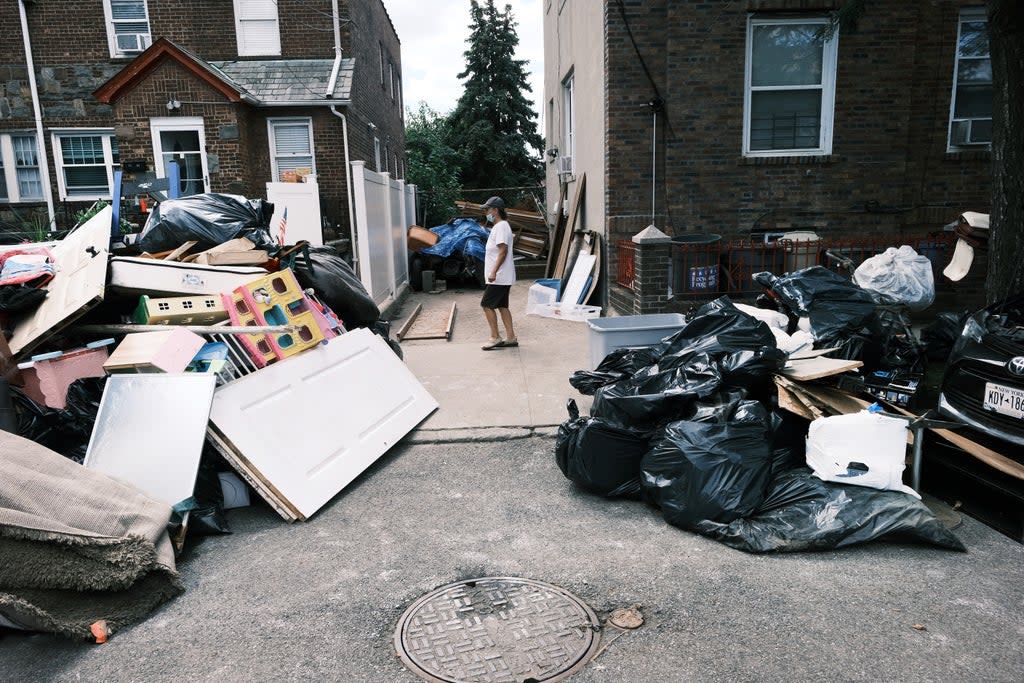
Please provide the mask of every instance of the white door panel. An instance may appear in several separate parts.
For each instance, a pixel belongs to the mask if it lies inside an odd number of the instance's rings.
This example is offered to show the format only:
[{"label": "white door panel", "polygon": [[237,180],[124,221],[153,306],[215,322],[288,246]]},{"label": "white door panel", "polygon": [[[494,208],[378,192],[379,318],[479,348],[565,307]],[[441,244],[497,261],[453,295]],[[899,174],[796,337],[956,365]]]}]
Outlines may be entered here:
[{"label": "white door panel", "polygon": [[361,328],[342,335],[321,346],[230,383],[216,390],[210,419],[261,476],[305,516],[312,515],[435,409],[438,405],[381,337]]}]

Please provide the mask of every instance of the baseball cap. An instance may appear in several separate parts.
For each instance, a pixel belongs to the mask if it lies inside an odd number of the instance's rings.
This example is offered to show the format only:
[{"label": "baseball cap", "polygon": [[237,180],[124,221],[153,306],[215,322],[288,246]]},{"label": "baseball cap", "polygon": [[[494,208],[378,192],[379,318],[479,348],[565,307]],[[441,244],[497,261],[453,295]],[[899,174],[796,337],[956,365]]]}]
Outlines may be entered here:
[{"label": "baseball cap", "polygon": [[497,196],[491,196],[482,206],[482,208],[488,208],[505,209],[505,204],[503,200]]}]

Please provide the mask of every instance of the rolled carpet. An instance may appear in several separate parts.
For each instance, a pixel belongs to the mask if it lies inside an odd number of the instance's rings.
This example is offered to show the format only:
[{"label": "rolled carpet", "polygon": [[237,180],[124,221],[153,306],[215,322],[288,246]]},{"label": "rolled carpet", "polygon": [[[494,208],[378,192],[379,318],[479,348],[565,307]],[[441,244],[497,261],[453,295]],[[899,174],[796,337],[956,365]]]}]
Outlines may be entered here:
[{"label": "rolled carpet", "polygon": [[173,549],[166,528],[172,509],[125,483],[86,468],[30,440],[0,430],[0,625],[35,631],[53,632],[73,638],[92,639],[91,624],[103,620],[111,633],[137,620],[184,590],[175,567]]}]

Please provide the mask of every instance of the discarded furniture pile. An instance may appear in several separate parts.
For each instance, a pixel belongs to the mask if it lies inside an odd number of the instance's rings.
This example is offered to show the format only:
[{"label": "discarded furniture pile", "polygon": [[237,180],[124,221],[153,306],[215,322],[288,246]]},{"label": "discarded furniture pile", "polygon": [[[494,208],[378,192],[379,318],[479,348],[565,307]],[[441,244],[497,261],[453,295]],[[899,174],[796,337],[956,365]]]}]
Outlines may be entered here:
[{"label": "discarded furniture pile", "polygon": [[[1024,465],[958,432],[963,424],[947,411],[938,414],[924,403],[918,391],[928,354],[945,361],[964,322],[939,318],[920,341],[909,325],[906,311],[927,308],[935,294],[929,262],[905,246],[865,260],[849,280],[819,265],[781,275],[760,272],[753,277],[764,289],[755,306],[734,303],[726,296],[704,305],[690,315],[670,314],[589,320],[592,369],[575,372],[569,382],[583,394],[594,396],[590,416],[581,415],[574,401],[556,439],[555,456],[562,473],[579,487],[604,497],[639,499],[658,509],[669,523],[742,550],[757,553],[833,549],[876,539],[914,539],[944,548],[964,550],[964,546],[921,501],[918,491],[926,430],[955,443],[976,459],[1024,481]],[[910,442],[912,446],[912,486],[902,482]],[[1021,329],[1020,304],[1010,328]]]},{"label": "discarded furniture pile", "polygon": [[[549,228],[541,212],[528,211],[520,209],[507,209],[508,221],[514,235],[513,254],[536,259],[545,255],[548,251]],[[460,212],[460,218],[470,218],[482,222],[484,218],[484,210],[480,208],[480,204],[459,200],[454,203]]]},{"label": "discarded furniture pile", "polygon": [[[4,272],[0,280],[0,476],[0,626],[52,632],[99,641],[183,590],[173,560],[189,535],[230,532],[223,510],[247,505],[258,494],[287,522],[306,521],[438,406],[402,362],[400,346],[389,338],[389,326],[347,262],[330,247],[285,243],[283,226],[275,237],[269,224],[274,209],[268,202],[207,193],[159,203],[133,250],[112,246],[112,207],[105,207],[59,241],[0,249]],[[32,568],[54,565],[49,574]],[[346,390],[374,386],[374,392]]]}]

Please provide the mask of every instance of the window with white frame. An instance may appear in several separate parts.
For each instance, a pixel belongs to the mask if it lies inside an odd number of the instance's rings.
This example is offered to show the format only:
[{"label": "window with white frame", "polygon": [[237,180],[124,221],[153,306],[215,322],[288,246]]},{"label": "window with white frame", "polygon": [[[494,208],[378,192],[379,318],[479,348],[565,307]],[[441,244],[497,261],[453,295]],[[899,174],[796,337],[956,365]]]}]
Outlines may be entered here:
[{"label": "window with white frame", "polygon": [[281,55],[281,49],[277,0],[234,0],[234,10],[238,56],[249,56]]},{"label": "window with white frame", "polygon": [[43,197],[43,189],[39,155],[35,134],[31,132],[14,132],[0,134],[0,157],[2,164],[4,189],[0,198],[9,203],[41,201]]},{"label": "window with white frame", "polygon": [[383,87],[385,82],[384,62],[384,52],[382,43],[379,42],[379,59],[380,79],[380,83]]},{"label": "window with white frame", "polygon": [[561,155],[563,159],[559,168],[560,172],[571,173],[575,170],[575,111],[574,72],[567,77],[562,83],[563,108],[562,112],[563,118],[563,135]]},{"label": "window with white frame", "polygon": [[279,182],[316,174],[314,154],[312,122],[310,118],[287,118],[285,119],[268,119],[269,141],[271,156],[273,180]]},{"label": "window with white frame", "polygon": [[992,138],[993,89],[992,72],[986,16],[984,9],[961,10],[958,25],[958,36],[951,103],[948,147],[949,151],[990,146]]},{"label": "window with white frame", "polygon": [[375,170],[378,172],[382,172],[382,166],[381,141],[379,137],[374,137]]},{"label": "window with white frame", "polygon": [[61,131],[53,133],[52,142],[59,195],[62,200],[90,200],[110,198],[114,171],[120,163],[117,139],[111,131]]},{"label": "window with white frame", "polygon": [[748,22],[743,153],[750,156],[826,155],[831,153],[838,37],[837,32],[826,42],[821,33],[828,23],[826,18],[767,18],[751,17]]},{"label": "window with white frame", "polygon": [[146,0],[104,0],[104,7],[111,57],[130,57],[139,54],[152,44]]}]

